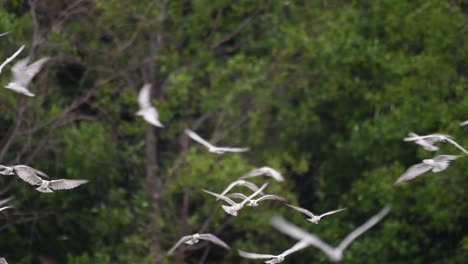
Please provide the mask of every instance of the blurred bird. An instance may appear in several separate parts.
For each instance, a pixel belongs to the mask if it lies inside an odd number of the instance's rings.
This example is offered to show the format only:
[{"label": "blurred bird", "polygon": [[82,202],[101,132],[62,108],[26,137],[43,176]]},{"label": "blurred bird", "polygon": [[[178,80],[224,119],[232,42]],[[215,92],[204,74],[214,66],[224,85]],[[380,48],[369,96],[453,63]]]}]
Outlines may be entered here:
[{"label": "blurred bird", "polygon": [[428,141],[429,140],[434,143],[437,142],[448,142],[456,147],[466,154],[468,154],[468,151],[461,146],[456,142],[453,140],[451,136],[443,134],[429,134],[431,135],[419,136],[413,136],[404,138],[404,141],[411,141],[424,140]]},{"label": "blurred bird", "polygon": [[[220,195],[223,196],[236,186],[244,186],[255,192],[256,191],[259,189],[255,184],[244,180],[237,180],[228,185],[228,188],[227,186]],[[221,199],[219,198],[215,199],[217,200]]]},{"label": "blurred bird", "polygon": [[145,83],[139,93],[138,100],[139,106],[140,108],[136,115],[142,116],[146,121],[152,125],[159,127],[164,127],[162,124],[159,120],[159,115],[155,107],[152,106],[151,101],[151,96],[150,92],[152,87],[151,84]]},{"label": "blurred bird", "polygon": [[265,189],[268,184],[269,183],[265,183],[255,192],[240,203],[237,203],[225,196],[209,191],[204,189],[203,191],[216,197],[221,199],[226,202],[230,204],[230,206],[224,205],[222,205],[222,209],[227,213],[233,216],[237,216],[237,212],[243,208],[246,204],[248,202],[253,198],[256,196]]},{"label": "blurred bird", "polygon": [[[260,201],[267,200],[276,200],[284,202],[287,200],[285,198],[277,195],[273,195],[269,194],[270,195],[265,195],[257,199],[250,199],[247,205],[246,203],[246,206],[249,206],[254,207],[260,205],[258,204]],[[244,200],[248,198],[247,196],[241,193],[234,193],[226,195],[226,197],[235,199],[237,199],[235,198]]]},{"label": "blurred bird", "polygon": [[303,249],[309,246],[309,244],[305,241],[299,241],[292,247],[279,255],[262,254],[252,253],[246,252],[238,249],[238,251],[239,255],[245,258],[254,259],[270,259],[268,260],[263,263],[271,264],[275,264],[280,263],[284,261],[285,257],[295,252]]},{"label": "blurred bird", "polygon": [[249,148],[239,148],[221,147],[217,147],[208,142],[202,138],[197,134],[191,130],[189,129],[185,129],[185,133],[191,138],[201,144],[208,148],[209,152],[210,152],[218,154],[223,154],[227,152],[245,152],[249,150]]},{"label": "blurred bird", "polygon": [[397,180],[394,184],[396,185],[404,181],[408,181],[431,170],[435,173],[440,172],[447,169],[451,161],[455,160],[461,156],[454,155],[439,155],[431,159],[424,159],[422,163],[415,164],[407,169]]},{"label": "blurred bird", "polygon": [[281,232],[295,239],[304,241],[313,246],[323,251],[328,257],[332,261],[336,262],[342,260],[344,251],[353,241],[361,235],[379,222],[384,217],[389,213],[391,208],[390,206],[386,206],[377,214],[372,217],[345,237],[337,247],[333,247],[323,241],[317,236],[306,231],[296,226],[279,216],[274,216],[270,221],[273,227],[274,227]]},{"label": "blurred bird", "polygon": [[346,208],[336,210],[332,211],[319,215],[318,216],[307,210],[303,208],[297,207],[292,205],[286,204],[288,206],[296,210],[305,214],[311,218],[306,219],[310,222],[316,224],[318,224],[322,217],[329,215],[334,214],[341,211],[345,210]]},{"label": "blurred bird", "polygon": [[458,125],[463,126],[464,126],[468,125],[468,120],[464,121],[459,123],[461,124]]},{"label": "blurred bird", "polygon": [[0,258],[0,264],[8,264],[5,258]]},{"label": "blurred bird", "polygon": [[168,252],[167,254],[170,255],[183,243],[190,245],[191,245],[195,244],[199,242],[199,240],[207,240],[227,249],[231,248],[224,242],[220,239],[214,235],[210,234],[201,234],[195,233],[195,234],[182,237]]},{"label": "blurred bird", "polygon": [[27,87],[35,75],[39,72],[43,65],[45,63],[50,59],[47,57],[40,59],[33,63],[28,65],[29,61],[29,57],[17,61],[12,68],[13,80],[4,87],[10,89],[16,92],[21,93],[27,96],[33,97],[35,95],[29,91]]},{"label": "blurred bird", "polygon": [[[433,138],[428,138],[426,139],[418,139],[413,142],[421,146],[425,149],[429,151],[436,151],[440,148],[436,146],[433,144],[438,142],[436,141],[439,141]],[[404,138],[405,142],[406,141],[410,140],[415,137],[419,137],[420,136],[416,134],[411,132],[412,133],[408,133],[408,137]],[[442,136],[451,137],[448,135],[444,135]]]},{"label": "blurred bird", "polygon": [[22,45],[15,53],[4,61],[0,66],[0,73],[1,73],[4,67],[18,56],[24,48],[26,46]]},{"label": "blurred bird", "polygon": [[265,167],[267,166],[259,168],[258,168],[251,171],[245,175],[240,178],[240,179],[244,179],[259,176],[264,175],[269,176],[273,178],[278,181],[284,181],[284,179],[280,172],[270,167]]},{"label": "blurred bird", "polygon": [[26,182],[32,185],[39,185],[39,187],[35,189],[40,192],[46,193],[50,193],[56,190],[62,190],[71,189],[90,181],[86,180],[82,180],[62,179],[47,181],[49,180],[44,180],[40,177],[49,177],[44,173],[31,167],[24,165],[16,165],[11,167],[0,165],[0,174],[7,175],[17,175],[21,179]]}]

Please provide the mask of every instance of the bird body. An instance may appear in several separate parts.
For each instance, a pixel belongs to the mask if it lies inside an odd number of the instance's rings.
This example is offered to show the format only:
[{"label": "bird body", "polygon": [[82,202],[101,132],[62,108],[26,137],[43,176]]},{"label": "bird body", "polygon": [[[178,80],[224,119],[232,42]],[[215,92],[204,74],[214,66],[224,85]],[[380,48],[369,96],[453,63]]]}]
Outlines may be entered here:
[{"label": "bird body", "polygon": [[431,159],[425,159],[420,163],[414,165],[410,167],[396,180],[394,184],[396,185],[404,181],[408,181],[413,179],[420,175],[421,175],[429,171],[431,171],[435,173],[443,171],[447,169],[451,161],[455,160],[461,156],[454,155],[439,155]]},{"label": "bird body", "polygon": [[239,255],[245,258],[254,259],[270,259],[264,262],[270,264],[275,264],[280,263],[284,261],[285,257],[295,252],[305,248],[309,246],[309,244],[305,241],[299,241],[289,249],[278,255],[264,254],[260,254],[247,252],[240,250],[238,250]]},{"label": "bird body", "polygon": [[309,210],[291,205],[287,204],[286,205],[296,210],[305,214],[311,218],[306,219],[310,222],[316,224],[318,224],[322,217],[329,215],[334,214],[341,211],[345,210],[346,208],[330,211],[320,215],[316,215],[309,211]]}]

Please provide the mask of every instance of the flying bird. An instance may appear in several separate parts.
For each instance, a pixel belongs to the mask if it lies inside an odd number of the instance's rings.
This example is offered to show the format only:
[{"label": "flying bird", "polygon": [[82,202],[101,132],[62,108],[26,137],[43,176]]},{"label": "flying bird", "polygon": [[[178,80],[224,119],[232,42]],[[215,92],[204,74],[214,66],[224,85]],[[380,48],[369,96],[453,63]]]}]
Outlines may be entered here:
[{"label": "flying bird", "polygon": [[22,45],[15,53],[4,61],[0,66],[0,73],[1,73],[4,67],[18,56],[24,48],[26,46]]},{"label": "flying bird", "polygon": [[36,95],[29,91],[27,87],[32,80],[35,75],[40,71],[44,63],[45,63],[51,58],[45,57],[40,59],[33,63],[28,65],[29,61],[29,57],[25,57],[27,58],[22,59],[15,63],[12,69],[13,76],[13,80],[4,87],[10,89],[16,92],[21,93],[27,96],[32,97]]},{"label": "flying bird", "polygon": [[464,121],[459,123],[461,124],[458,125],[463,126],[464,126],[468,125],[468,120]]},{"label": "flying bird", "polygon": [[465,149],[463,147],[453,140],[451,136],[443,134],[429,134],[431,135],[420,136],[416,136],[408,137],[404,138],[404,141],[409,141],[426,140],[431,140],[431,142],[447,142],[453,145],[459,149],[463,152],[468,155],[468,151]]},{"label": "flying bird", "polygon": [[[244,180],[237,180],[228,185],[228,188],[227,186],[220,195],[223,196],[236,186],[244,186],[255,192],[256,191],[259,189],[255,184]],[[217,200],[221,199],[219,198],[215,199]]]},{"label": "flying bird", "polygon": [[[246,203],[246,206],[249,206],[254,207],[260,205],[258,204],[260,201],[267,200],[276,200],[284,202],[287,200],[285,198],[277,195],[273,195],[269,194],[267,195],[265,195],[257,199],[250,199],[247,205]],[[241,193],[234,193],[226,195],[226,197],[236,199],[240,199],[244,200],[248,198],[247,196]]]},{"label": "flying bird", "polygon": [[168,252],[167,254],[170,255],[183,243],[190,245],[196,244],[197,243],[201,240],[207,240],[227,249],[231,248],[224,242],[220,239],[214,235],[210,234],[201,234],[195,233],[195,234],[182,237]]},{"label": "flying bird", "polygon": [[298,207],[292,205],[286,204],[288,206],[296,210],[305,214],[311,218],[306,219],[310,222],[316,224],[318,224],[322,217],[329,215],[334,214],[341,211],[345,210],[346,208],[339,209],[332,211],[327,212],[317,216],[308,210]]},{"label": "flying bird", "polygon": [[39,185],[39,187],[35,189],[40,192],[46,193],[50,193],[56,190],[62,190],[71,189],[79,186],[90,181],[87,180],[83,180],[61,179],[48,181],[41,178],[42,177],[49,178],[46,174],[38,170],[28,166],[24,165],[16,165],[11,167],[0,165],[0,174],[9,175],[17,175],[21,179],[26,182],[32,185]]},{"label": "flying bird", "polygon": [[[418,139],[413,142],[419,145],[425,149],[429,151],[436,151],[440,148],[436,146],[433,144],[438,142],[438,140],[437,139],[431,138],[428,138],[424,139]],[[412,138],[420,136],[416,134],[411,132],[409,134],[408,132],[408,137],[404,138],[405,141],[412,140]],[[449,135],[438,134],[441,135],[451,138]]]},{"label": "flying bird", "polygon": [[396,185],[404,181],[408,181],[413,179],[418,176],[423,174],[429,171],[431,171],[435,173],[440,172],[447,169],[451,161],[455,160],[461,156],[454,155],[439,155],[431,159],[425,159],[420,163],[414,165],[408,168],[397,180],[394,184]]},{"label": "flying bird", "polygon": [[152,87],[151,84],[145,83],[139,93],[138,100],[139,106],[140,108],[136,115],[142,116],[146,121],[152,125],[159,127],[164,127],[162,123],[159,120],[159,116],[158,112],[155,107],[152,106],[151,101],[151,96],[150,92]]},{"label": "flying bird", "polygon": [[337,247],[333,247],[323,241],[317,236],[306,231],[298,227],[279,216],[274,216],[270,221],[273,227],[274,227],[281,232],[289,236],[298,240],[302,240],[315,247],[323,251],[328,257],[332,261],[336,262],[342,260],[344,251],[353,241],[368,230],[375,225],[385,217],[390,211],[391,207],[386,205],[381,211],[372,217],[367,221],[346,236]]},{"label": "flying bird", "polygon": [[265,183],[255,192],[240,203],[235,202],[229,198],[223,195],[218,194],[207,190],[203,190],[203,191],[216,197],[221,199],[229,204],[229,206],[225,205],[222,205],[222,209],[227,213],[233,216],[237,216],[237,212],[243,208],[246,204],[248,202],[253,198],[256,196],[265,189],[268,184],[269,183]]},{"label": "flying bird", "polygon": [[213,153],[219,154],[223,154],[227,152],[245,152],[249,150],[249,148],[241,148],[221,147],[217,147],[208,142],[202,138],[197,134],[191,130],[189,129],[185,129],[185,133],[191,138],[201,144],[208,148],[209,151]]},{"label": "flying bird", "polygon": [[265,262],[265,263],[270,264],[275,264],[280,263],[284,261],[285,257],[295,252],[303,249],[309,246],[309,244],[305,241],[299,241],[292,247],[279,255],[261,254],[246,252],[238,249],[238,251],[239,255],[245,258],[252,259],[270,259],[266,261]]},{"label": "flying bird", "polygon": [[251,171],[245,175],[240,178],[240,179],[244,179],[259,176],[264,175],[269,176],[273,178],[278,181],[284,181],[284,179],[280,172],[270,167],[265,167],[267,166],[259,168],[258,168]]}]

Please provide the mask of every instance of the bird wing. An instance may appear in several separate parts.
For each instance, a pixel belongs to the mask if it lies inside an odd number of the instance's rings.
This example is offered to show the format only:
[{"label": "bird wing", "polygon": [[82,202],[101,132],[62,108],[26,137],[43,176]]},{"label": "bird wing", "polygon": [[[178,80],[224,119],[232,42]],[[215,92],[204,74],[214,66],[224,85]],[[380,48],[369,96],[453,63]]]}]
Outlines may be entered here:
[{"label": "bird wing", "polygon": [[0,264],[8,264],[5,258],[0,258]]},{"label": "bird wing", "polygon": [[191,138],[201,144],[209,148],[214,148],[216,147],[202,138],[197,134],[191,130],[189,129],[185,129],[185,133]]},{"label": "bird wing", "polygon": [[214,243],[227,249],[231,248],[223,241],[217,237],[211,234],[200,234],[200,239],[202,239],[210,241]]},{"label": "bird wing", "polygon": [[306,209],[298,207],[288,204],[285,204],[288,206],[300,212],[305,214],[310,217],[314,217],[315,215],[313,213]]},{"label": "bird wing", "polygon": [[231,205],[235,205],[236,203],[227,197],[223,195],[218,194],[207,190],[203,189],[203,191],[216,197],[223,200]]},{"label": "bird wing", "polygon": [[272,168],[268,167],[266,168],[269,173],[269,175],[275,179],[275,180],[280,181],[284,181],[284,178],[280,172]]},{"label": "bird wing", "polygon": [[245,181],[244,180],[242,185],[246,187],[255,192],[256,191],[260,188],[259,187],[253,183],[251,182]]},{"label": "bird wing", "polygon": [[72,189],[76,187],[89,182],[88,180],[76,180],[64,179],[61,179],[57,180],[53,180],[49,182],[49,187],[54,190],[59,190]]},{"label": "bird wing", "polygon": [[4,61],[0,66],[0,73],[1,73],[3,68],[9,63],[13,60],[20,54],[23,49],[24,49],[25,45],[22,45],[15,53]]},{"label": "bird wing", "polygon": [[28,183],[32,185],[39,185],[42,183],[42,179],[38,176],[36,174],[36,170],[28,166],[24,165],[15,165],[17,166],[13,166],[14,171],[19,178]]},{"label": "bird wing", "polygon": [[185,236],[180,239],[167,253],[167,255],[171,255],[175,250],[177,248],[183,243],[191,239],[192,237],[190,234],[189,236]]},{"label": "bird wing", "polygon": [[298,242],[289,249],[285,251],[281,254],[283,257],[287,257],[286,256],[291,254],[295,252],[303,249],[309,246],[309,244],[304,240],[302,240]]},{"label": "bird wing", "polygon": [[26,83],[27,85],[27,81],[24,81],[28,78],[25,75],[27,65],[29,62],[29,57],[27,57],[17,61],[13,66],[11,70],[13,75],[13,82],[21,83],[22,84]]},{"label": "bird wing", "polygon": [[1,206],[9,202],[15,198],[13,195],[12,197],[11,197],[4,199],[0,200],[0,206]]},{"label": "bird wing", "polygon": [[269,254],[261,254],[246,252],[238,249],[238,251],[239,255],[245,258],[254,259],[266,259],[273,258],[277,257],[277,256]]},{"label": "bird wing", "polygon": [[265,200],[274,200],[285,201],[287,200],[283,197],[277,195],[273,195],[269,194],[270,195],[265,195],[257,199],[258,202]]},{"label": "bird wing", "polygon": [[243,206],[249,201],[259,194],[260,193],[267,187],[268,183],[264,183],[260,188],[251,195],[242,201],[241,204]]},{"label": "bird wing", "polygon": [[215,147],[219,150],[225,152],[244,152],[249,151],[249,148],[238,148],[222,147]]},{"label": "bird wing", "polygon": [[151,92],[152,85],[148,83],[145,83],[141,89],[138,96],[138,101],[140,109],[151,107],[151,96],[150,92]]},{"label": "bird wing", "polygon": [[442,162],[451,161],[455,160],[461,156],[457,155],[439,155],[435,157],[434,156],[433,160],[438,162]]},{"label": "bird wing", "polygon": [[240,199],[245,200],[243,199],[247,199],[247,196],[243,195],[245,194],[239,193],[233,193],[226,195],[226,197],[231,198]]},{"label": "bird wing", "polygon": [[162,123],[159,120],[159,115],[156,109],[157,108],[150,106],[152,107],[146,108],[143,111],[142,109],[143,114],[143,118],[149,123],[155,126],[160,127],[164,127]]},{"label": "bird wing", "polygon": [[270,221],[271,225],[279,231],[289,236],[298,240],[302,240],[311,245],[321,250],[330,257],[334,255],[334,249],[315,235],[307,232],[304,230],[296,226],[279,216],[273,216]]},{"label": "bird wing", "polygon": [[445,138],[446,142],[447,141],[462,151],[466,154],[468,155],[468,150],[467,150],[460,145],[456,142],[450,138]]},{"label": "bird wing", "polygon": [[249,178],[253,177],[258,176],[263,174],[263,172],[259,169],[254,169],[252,170],[243,176],[238,179],[242,179]]},{"label": "bird wing", "polygon": [[6,209],[13,208],[13,206],[7,206],[0,208],[0,212]]},{"label": "bird wing", "polygon": [[346,208],[341,208],[343,209],[339,209],[328,212],[325,213],[320,215],[319,217],[323,217],[329,215],[334,214],[341,211],[346,210]]},{"label": "bird wing", "polygon": [[430,170],[431,170],[431,166],[428,165],[424,163],[419,163],[410,167],[396,180],[394,184],[396,185],[404,181],[408,181]]},{"label": "bird wing", "polygon": [[238,180],[236,181],[235,181],[229,184],[223,191],[220,195],[223,196],[228,192],[234,187],[240,184],[243,181]]},{"label": "bird wing", "polygon": [[462,122],[461,121],[459,125],[462,126],[468,125],[468,120]]},{"label": "bird wing", "polygon": [[27,66],[26,66],[24,74],[25,78],[25,82],[28,83],[32,80],[35,75],[40,71],[42,67],[50,58],[48,57],[44,57]]},{"label": "bird wing", "polygon": [[370,218],[370,219],[360,226],[353,231],[344,238],[337,248],[343,251],[351,242],[375,225],[390,212],[392,206],[388,205],[387,205],[378,213]]}]

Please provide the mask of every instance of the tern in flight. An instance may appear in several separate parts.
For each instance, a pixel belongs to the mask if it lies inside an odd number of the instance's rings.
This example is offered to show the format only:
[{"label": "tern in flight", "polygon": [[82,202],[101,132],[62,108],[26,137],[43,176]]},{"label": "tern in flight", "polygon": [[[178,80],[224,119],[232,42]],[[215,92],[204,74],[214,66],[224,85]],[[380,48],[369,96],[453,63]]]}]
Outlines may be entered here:
[{"label": "tern in flight", "polygon": [[[260,201],[267,200],[275,200],[285,202],[286,200],[285,198],[277,195],[267,194],[269,195],[264,195],[257,199],[250,199],[248,203],[246,206],[256,207]],[[247,196],[241,193],[234,193],[226,195],[226,197],[236,199],[240,199],[244,200],[248,198]]]},{"label": "tern in flight", "polygon": [[191,130],[189,129],[185,129],[185,133],[191,138],[201,144],[208,148],[209,151],[213,153],[219,154],[223,154],[227,152],[245,152],[249,150],[249,148],[241,148],[221,147],[217,147],[208,142],[202,138],[197,134]]},{"label": "tern in flight", "polygon": [[350,233],[343,239],[337,247],[331,246],[323,241],[317,236],[306,231],[298,227],[279,216],[274,216],[270,221],[273,227],[274,227],[281,232],[289,236],[298,240],[304,241],[313,246],[323,251],[328,257],[332,261],[336,262],[342,260],[344,251],[353,241],[368,230],[375,225],[390,212],[390,206],[386,206],[378,213],[372,217],[367,221],[363,224]]},{"label": "tern in flight", "polygon": [[307,219],[310,223],[318,224],[322,217],[329,215],[334,214],[341,211],[345,210],[346,208],[339,209],[332,211],[327,212],[320,215],[316,215],[311,212],[310,211],[303,208],[297,207],[292,205],[286,204],[288,206],[296,210],[305,214],[309,217],[311,217]]},{"label": "tern in flight", "polygon": [[15,63],[12,69],[13,76],[13,80],[6,85],[5,88],[10,89],[16,92],[23,94],[27,96],[33,97],[36,95],[29,91],[27,87],[34,77],[41,69],[44,64],[50,59],[47,57],[42,58],[31,64],[29,64],[29,57],[25,57],[27,58],[22,59]]},{"label": "tern in flight", "polygon": [[434,143],[437,142],[447,142],[453,145],[459,149],[466,154],[468,154],[468,151],[465,149],[463,147],[453,140],[451,136],[442,134],[429,134],[431,135],[419,136],[412,136],[404,138],[404,141],[411,141],[424,140],[428,141],[429,140]]},{"label": "tern in flight", "polygon": [[[243,180],[237,180],[228,185],[228,188],[227,186],[220,195],[223,196],[236,186],[244,186],[255,192],[256,191],[259,189],[256,184]],[[221,199],[219,198],[215,199],[217,200]],[[263,194],[262,192],[261,194]]]},{"label": "tern in flight", "polygon": [[410,167],[399,177],[395,183],[396,185],[404,181],[408,181],[413,179],[418,176],[423,174],[429,171],[431,171],[435,173],[443,171],[447,169],[451,161],[455,160],[461,156],[454,155],[439,155],[431,159],[425,159],[420,163],[414,165]]},{"label": "tern in flight", "polygon": [[158,112],[154,106],[152,106],[151,101],[151,91],[152,85],[147,83],[145,84],[144,84],[139,93],[138,100],[140,110],[135,114],[141,116],[146,120],[146,121],[152,125],[159,127],[164,127],[160,121],[159,120],[159,116]]},{"label": "tern in flight", "polygon": [[201,240],[207,240],[227,249],[231,248],[224,242],[220,239],[214,235],[210,234],[201,234],[195,233],[195,234],[182,237],[168,252],[167,254],[170,255],[183,243],[190,245],[196,244],[197,243]]}]

